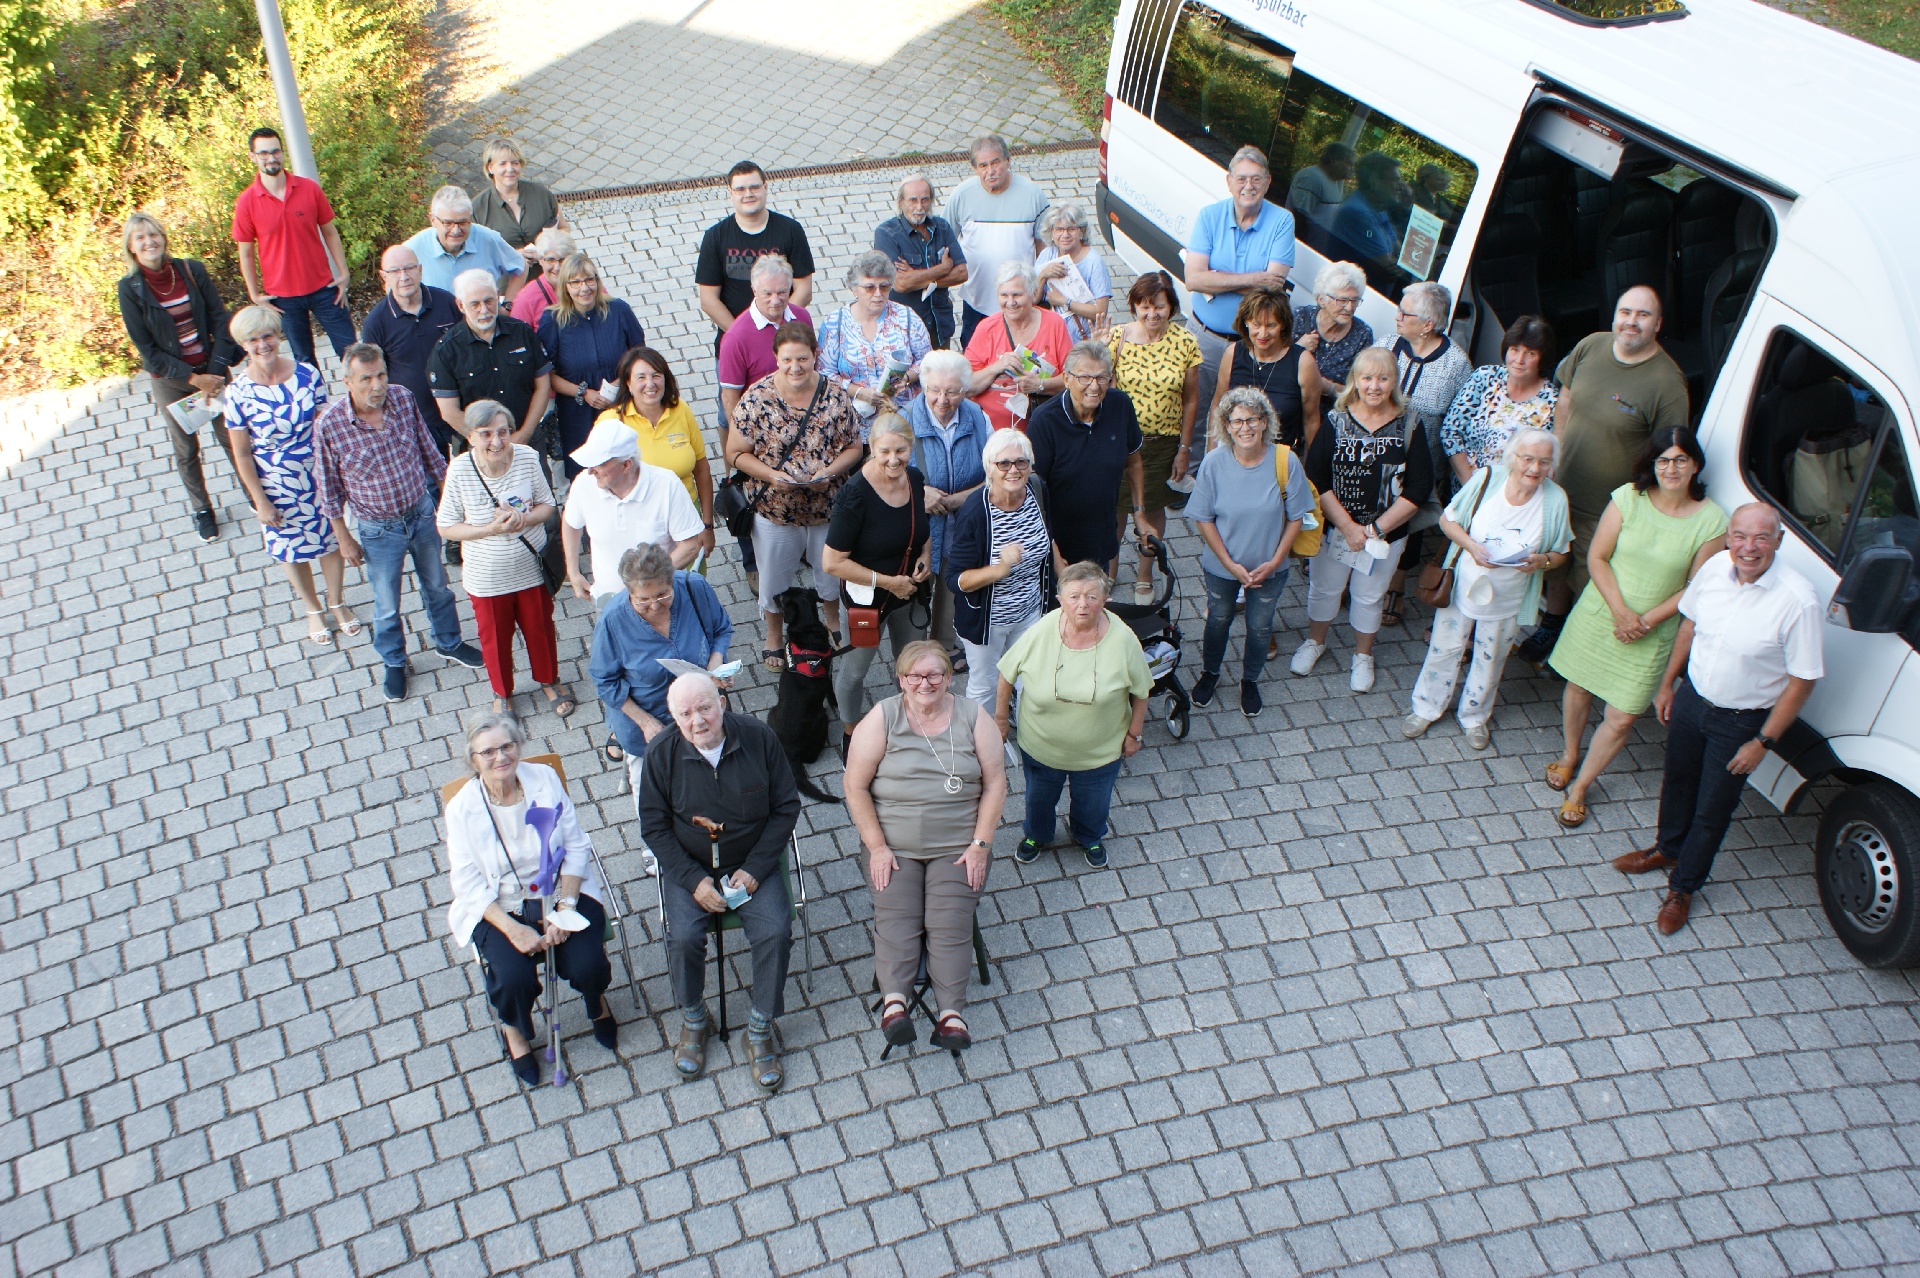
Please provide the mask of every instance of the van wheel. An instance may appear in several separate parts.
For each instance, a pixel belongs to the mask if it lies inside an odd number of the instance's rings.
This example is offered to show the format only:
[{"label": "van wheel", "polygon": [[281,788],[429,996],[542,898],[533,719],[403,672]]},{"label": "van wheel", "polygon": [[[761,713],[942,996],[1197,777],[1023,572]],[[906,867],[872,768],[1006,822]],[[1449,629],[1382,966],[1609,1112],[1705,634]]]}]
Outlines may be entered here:
[{"label": "van wheel", "polygon": [[1821,901],[1831,925],[1847,949],[1864,964],[1877,968],[1899,968],[1920,965],[1920,909],[1916,909],[1915,890],[1920,881],[1920,803],[1894,784],[1874,781],[1848,789],[1835,799],[1821,819],[1816,847],[1815,873]]}]

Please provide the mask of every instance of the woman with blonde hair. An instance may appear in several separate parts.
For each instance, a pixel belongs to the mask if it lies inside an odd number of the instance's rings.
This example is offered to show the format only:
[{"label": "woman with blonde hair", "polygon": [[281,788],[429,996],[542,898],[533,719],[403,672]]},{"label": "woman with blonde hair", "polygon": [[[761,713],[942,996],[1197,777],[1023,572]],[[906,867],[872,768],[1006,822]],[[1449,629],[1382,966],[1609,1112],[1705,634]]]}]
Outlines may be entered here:
[{"label": "woman with blonde hair", "polygon": [[1306,472],[1318,493],[1327,524],[1321,550],[1311,562],[1308,595],[1309,635],[1291,660],[1291,674],[1306,677],[1326,649],[1330,627],[1339,610],[1343,592],[1350,597],[1349,618],[1356,640],[1349,685],[1356,694],[1371,690],[1375,677],[1373,647],[1381,624],[1382,608],[1411,520],[1433,489],[1432,464],[1420,422],[1400,392],[1398,362],[1389,350],[1373,346],[1355,356],[1349,380],[1308,451]]},{"label": "woman with blonde hair", "polygon": [[645,345],[645,334],[630,305],[606,292],[599,270],[587,254],[575,252],[561,263],[555,283],[556,303],[540,316],[537,330],[542,346],[553,362],[551,379],[569,480],[581,469],[570,457],[585,442],[597,416],[614,404],[614,394],[602,394],[602,387],[617,378],[620,362],[628,350]]},{"label": "woman with blonde hair", "polygon": [[248,356],[227,389],[224,423],[231,439],[236,469],[253,505],[269,555],[281,563],[306,612],[308,639],[316,649],[334,644],[313,581],[311,562],[320,562],[335,616],[345,634],[357,635],[361,624],[344,602],[344,567],[330,521],[319,510],[314,478],[315,454],[314,424],[327,398],[325,381],[319,370],[284,353],[281,316],[264,306],[246,306],[232,318],[231,334]]},{"label": "woman with blonde hair", "polygon": [[498,136],[490,138],[482,151],[482,167],[491,184],[473,199],[472,220],[499,233],[527,262],[527,286],[541,274],[540,260],[535,245],[542,231],[553,227],[563,232],[571,230],[553,192],[546,185],[521,178],[527,159],[519,146],[509,138]]}]

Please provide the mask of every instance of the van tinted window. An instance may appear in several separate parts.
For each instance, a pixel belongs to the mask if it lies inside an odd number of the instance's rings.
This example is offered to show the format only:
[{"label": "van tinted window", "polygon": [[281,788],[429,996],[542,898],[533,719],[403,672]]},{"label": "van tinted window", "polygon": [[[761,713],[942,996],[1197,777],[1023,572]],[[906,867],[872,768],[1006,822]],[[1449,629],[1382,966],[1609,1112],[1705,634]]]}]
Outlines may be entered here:
[{"label": "van tinted window", "polygon": [[1175,20],[1151,115],[1157,124],[1224,169],[1239,146],[1252,145],[1268,156],[1275,180],[1268,198],[1293,210],[1301,238],[1327,257],[1361,263],[1373,288],[1396,301],[1405,285],[1439,275],[1461,216],[1478,180],[1477,166],[1451,150],[1294,67],[1293,51],[1202,4],[1187,3]]},{"label": "van tinted window", "polygon": [[1865,384],[1830,357],[1795,334],[1782,329],[1771,339],[1751,409],[1742,450],[1751,484],[1780,510],[1792,532],[1842,570],[1864,545],[1898,545],[1920,557],[1920,511],[1902,441],[1886,406]]},{"label": "van tinted window", "polygon": [[1156,123],[1224,168],[1239,147],[1252,144],[1273,159],[1281,143],[1281,105],[1292,68],[1293,52],[1204,5],[1190,4],[1183,8],[1175,25],[1152,114]]}]

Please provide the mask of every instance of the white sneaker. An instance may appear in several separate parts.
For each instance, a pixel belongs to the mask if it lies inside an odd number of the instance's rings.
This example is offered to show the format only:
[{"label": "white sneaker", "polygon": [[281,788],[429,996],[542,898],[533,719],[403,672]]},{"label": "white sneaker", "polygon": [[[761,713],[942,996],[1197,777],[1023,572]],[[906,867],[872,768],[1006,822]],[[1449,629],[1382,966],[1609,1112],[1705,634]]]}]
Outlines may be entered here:
[{"label": "white sneaker", "polygon": [[1326,650],[1326,644],[1307,639],[1299,647],[1293,657],[1289,666],[1291,674],[1297,677],[1303,677],[1309,674],[1318,660]]},{"label": "white sneaker", "polygon": [[1373,655],[1356,653],[1352,660],[1350,679],[1350,689],[1356,693],[1364,693],[1371,690],[1375,681],[1375,668]]},{"label": "white sneaker", "polygon": [[1402,734],[1405,739],[1411,740],[1420,737],[1432,726],[1433,721],[1425,718],[1416,713],[1411,713],[1404,719],[1402,727]]}]

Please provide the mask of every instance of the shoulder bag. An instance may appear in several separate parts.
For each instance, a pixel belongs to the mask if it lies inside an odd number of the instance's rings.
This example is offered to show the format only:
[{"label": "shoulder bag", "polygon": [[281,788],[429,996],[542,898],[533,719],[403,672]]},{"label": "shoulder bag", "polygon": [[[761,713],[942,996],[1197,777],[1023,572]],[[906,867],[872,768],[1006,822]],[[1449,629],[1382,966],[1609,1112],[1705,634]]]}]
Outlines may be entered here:
[{"label": "shoulder bag", "polygon": [[[542,581],[551,596],[558,597],[561,588],[567,581],[563,553],[559,548],[559,538],[554,535],[553,520],[549,520],[546,528],[547,536],[544,550],[537,548],[522,534],[517,534],[517,540],[533,556],[541,571]],[[474,454],[470,451],[466,455],[478,480],[497,508],[501,504],[480,470]]]},{"label": "shoulder bag", "polygon": [[[1460,552],[1458,544],[1450,544],[1449,551],[1440,562],[1428,562],[1421,567],[1414,593],[1419,600],[1437,611],[1450,605],[1455,579],[1454,565]],[[1491,482],[1491,468],[1481,472],[1484,477],[1462,527],[1471,535],[1472,522]]]},{"label": "shoulder bag", "polygon": [[[715,495],[715,513],[737,540],[744,541],[751,536],[758,497],[748,496],[745,486],[749,483],[765,483],[737,470],[720,482]],[[827,384],[826,374],[820,374],[813,397],[801,419],[793,438],[771,466],[775,472],[781,469],[801,440]]]}]

